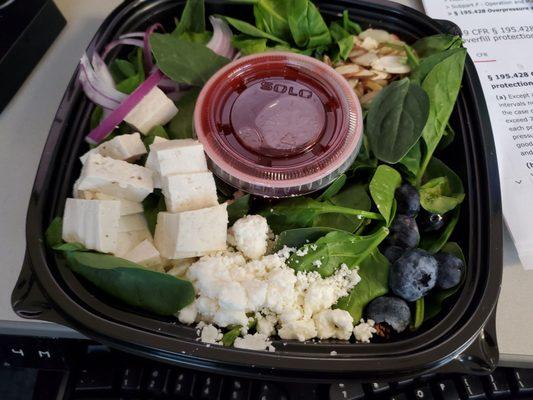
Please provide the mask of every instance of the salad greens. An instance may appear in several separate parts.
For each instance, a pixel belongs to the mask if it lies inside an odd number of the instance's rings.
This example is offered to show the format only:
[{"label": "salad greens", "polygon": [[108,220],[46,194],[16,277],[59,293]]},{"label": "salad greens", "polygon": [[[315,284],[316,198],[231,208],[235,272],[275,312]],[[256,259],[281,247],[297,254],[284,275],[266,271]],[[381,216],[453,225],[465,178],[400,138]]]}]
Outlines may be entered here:
[{"label": "salad greens", "polygon": [[389,225],[393,217],[393,213],[395,202],[395,198],[394,198],[396,189],[401,185],[402,179],[400,173],[394,169],[386,165],[381,165],[377,168],[369,186],[369,190],[373,200],[385,220],[386,224]]},{"label": "salad greens", "polygon": [[168,125],[168,131],[170,139],[179,139],[194,138],[194,131],[193,120],[194,110],[198,96],[200,92],[200,88],[192,88],[175,103],[179,110],[179,111],[176,115],[170,122]]}]

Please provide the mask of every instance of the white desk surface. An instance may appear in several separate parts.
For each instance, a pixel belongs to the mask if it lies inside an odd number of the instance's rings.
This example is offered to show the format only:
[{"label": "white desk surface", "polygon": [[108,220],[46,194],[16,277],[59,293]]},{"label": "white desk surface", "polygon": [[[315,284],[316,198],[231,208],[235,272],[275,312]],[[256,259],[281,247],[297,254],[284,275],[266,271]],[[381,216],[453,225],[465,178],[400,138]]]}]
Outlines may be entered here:
[{"label": "white desk surface", "polygon": [[[121,0],[55,0],[68,22],[67,26],[11,102],[0,115],[0,193],[0,333],[22,335],[38,335],[56,337],[81,337],[78,333],[61,326],[42,322],[21,320],[13,312],[10,305],[10,296],[22,264],[25,247],[25,215],[36,170],[49,129],[68,82],[82,53],[103,20],[113,8],[119,4]],[[533,272],[523,270],[514,247],[506,231],[504,241],[504,270],[502,290],[497,313],[497,329],[502,365],[533,364],[533,311]],[[419,0],[398,0],[404,4],[422,10]]]}]

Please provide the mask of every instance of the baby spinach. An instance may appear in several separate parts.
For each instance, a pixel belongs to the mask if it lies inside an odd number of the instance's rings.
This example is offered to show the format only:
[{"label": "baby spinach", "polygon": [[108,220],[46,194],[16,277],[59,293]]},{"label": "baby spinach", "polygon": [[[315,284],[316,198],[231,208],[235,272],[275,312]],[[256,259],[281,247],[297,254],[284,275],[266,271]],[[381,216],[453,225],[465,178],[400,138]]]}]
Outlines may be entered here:
[{"label": "baby spinach", "polygon": [[205,9],[204,0],[187,0],[180,19],[175,29],[171,34],[175,36],[180,36],[187,33],[197,33],[201,34],[206,31],[205,18]]},{"label": "baby spinach", "polygon": [[385,238],[388,234],[389,230],[385,228],[381,228],[373,234],[368,236],[357,236],[347,232],[339,231],[330,232],[316,241],[315,243],[306,244],[290,257],[287,261],[287,265],[297,271],[318,271],[322,277],[331,276],[342,264],[346,264],[349,268],[353,268],[359,265]]},{"label": "baby spinach", "polygon": [[229,226],[231,226],[239,219],[245,216],[249,213],[251,204],[251,195],[247,194],[235,200],[227,206],[228,217],[229,221]]},{"label": "baby spinach", "polygon": [[447,34],[439,34],[431,36],[425,37],[418,40],[412,46],[414,50],[415,50],[419,57],[427,57],[440,52],[451,49],[458,48],[462,46],[463,42],[460,36],[456,36]]},{"label": "baby spinach", "polygon": [[242,327],[241,325],[233,327],[225,333],[224,334],[221,341],[222,341],[223,346],[228,347],[232,347],[236,339],[240,336]]},{"label": "baby spinach", "polygon": [[353,35],[357,35],[361,33],[362,29],[360,25],[352,21],[351,20],[349,16],[348,10],[344,10],[342,14],[342,25],[344,30]]},{"label": "baby spinach", "polygon": [[89,281],[106,293],[119,299],[129,305],[164,316],[171,316],[194,301],[195,294],[193,286],[189,281],[183,280],[170,275],[149,270],[141,266],[126,260],[105,254],[74,251],[66,253],[67,264],[73,271]]},{"label": "baby spinach", "polygon": [[366,120],[366,132],[371,150],[377,158],[388,163],[396,163],[401,160],[419,139],[426,124],[429,112],[429,98],[423,89],[418,85],[412,82],[407,78],[391,83],[391,84],[383,89],[374,99],[371,104]]},{"label": "baby spinach", "polygon": [[224,16],[224,19],[232,26],[240,32],[253,38],[261,38],[273,41],[274,42],[286,45],[289,43],[273,35],[266,32],[247,22],[236,19],[230,17]]},{"label": "baby spinach", "polygon": [[418,299],[414,304],[415,311],[412,314],[412,321],[410,327],[410,331],[415,331],[421,326],[424,321],[425,317],[425,301],[423,296],[422,298]]},{"label": "baby spinach", "polygon": [[286,246],[289,248],[299,248],[308,243],[314,242],[328,233],[336,230],[328,227],[311,227],[309,228],[300,228],[287,230],[282,232],[277,236],[274,244],[273,251],[276,252]]},{"label": "baby spinach", "polygon": [[455,104],[461,85],[466,55],[466,49],[458,49],[457,51],[436,65],[429,73],[422,83],[422,87],[428,94],[430,101],[429,116],[425,127],[422,134],[426,149],[422,165],[417,177],[417,183],[419,184],[427,166],[432,157],[434,152],[442,137]]},{"label": "baby spinach", "polygon": [[465,270],[461,279],[461,282],[455,287],[444,290],[434,290],[425,297],[426,308],[425,306],[424,320],[428,320],[440,313],[444,302],[446,300],[455,294],[462,286],[466,278],[466,268],[467,264],[463,253],[459,245],[454,242],[448,242],[442,247],[441,251],[449,253],[461,259],[465,266]]},{"label": "baby spinach", "polygon": [[337,308],[348,311],[355,321],[359,321],[362,317],[363,311],[367,304],[376,298],[387,294],[389,289],[388,283],[389,269],[390,264],[386,257],[381,254],[378,249],[374,249],[359,265],[358,272],[362,280],[350,291],[349,295],[339,299],[336,305]]},{"label": "baby spinach", "polygon": [[395,190],[401,185],[402,181],[401,175],[394,169],[386,165],[380,165],[377,169],[369,185],[369,191],[379,211],[384,218],[387,225],[391,222],[393,207],[395,200]]},{"label": "baby spinach", "polygon": [[329,28],[332,39],[336,43],[338,48],[335,52],[332,58],[335,60],[338,59],[346,60],[351,52],[353,48],[354,44],[353,40],[353,36],[347,31],[337,22],[331,23]]},{"label": "baby spinach", "polygon": [[421,150],[420,142],[417,142],[399,162],[398,165],[403,168],[408,181],[412,183],[414,182],[418,173],[420,168],[421,158],[422,157]]},{"label": "baby spinach", "polygon": [[336,179],[325,189],[323,193],[316,198],[316,200],[321,201],[328,200],[330,199],[337,194],[342,189],[346,182],[347,178],[346,174],[342,174]]},{"label": "baby spinach", "polygon": [[234,35],[232,39],[232,45],[237,49],[244,55],[247,55],[264,52],[268,49],[267,43],[267,39],[263,38],[252,38],[245,35]]},{"label": "baby spinach", "polygon": [[157,125],[151,129],[148,134],[142,138],[144,144],[148,152],[150,149],[149,145],[150,146],[154,141],[156,137],[160,137],[162,138],[169,139],[169,137],[164,127],[160,125]]},{"label": "baby spinach", "polygon": [[67,252],[76,251],[87,251],[87,250],[83,244],[74,242],[75,243],[65,243],[58,245],[53,246],[52,248],[57,251]]},{"label": "baby spinach", "polygon": [[[371,201],[367,193],[366,185],[360,184],[353,184],[343,190],[325,202],[337,206],[346,207],[365,211],[369,211],[371,207]],[[364,220],[358,216],[342,214],[343,213],[327,213],[319,216],[314,220],[313,225],[320,227],[329,227],[353,233],[362,224]]]},{"label": "baby spinach", "polygon": [[435,232],[425,233],[422,237],[420,242],[419,247],[433,254],[437,253],[444,245],[448,240],[453,232],[457,224],[460,214],[460,207],[456,207],[455,209],[446,215],[446,217],[448,220],[445,227],[440,230]]},{"label": "baby spinach", "polygon": [[169,138],[176,139],[194,138],[194,111],[197,99],[200,92],[200,88],[192,88],[179,99],[176,103],[176,105],[179,111],[168,124],[168,128]]},{"label": "baby spinach", "polygon": [[429,163],[423,179],[424,184],[420,188],[420,198],[422,207],[428,211],[439,214],[443,214],[453,209],[463,202],[465,195],[463,185],[460,178],[453,171],[437,158],[433,157]]},{"label": "baby spinach", "polygon": [[411,80],[421,85],[424,81],[429,73],[441,62],[454,54],[462,52],[465,49],[451,49],[445,51],[433,54],[428,57],[423,59],[420,63],[412,72],[410,76]]},{"label": "baby spinach", "polygon": [[294,41],[299,48],[314,48],[331,44],[331,37],[330,32],[320,13],[314,4],[308,0],[280,0],[287,4],[288,24]]},{"label": "baby spinach", "polygon": [[288,18],[288,4],[291,1],[285,0],[258,0],[254,5],[253,9],[256,26],[261,30],[275,37],[288,41],[290,40],[290,30]]},{"label": "baby spinach", "polygon": [[62,228],[63,222],[61,217],[55,217],[50,224],[45,232],[45,239],[48,246],[52,248],[63,243],[62,236]]},{"label": "baby spinach", "polygon": [[301,197],[284,200],[273,206],[265,209],[260,214],[266,217],[272,230],[277,233],[290,229],[308,227],[312,226],[315,219],[322,214],[335,213],[349,215],[378,220],[384,219],[379,214],[362,210],[353,209],[347,207],[337,206],[305,197]]},{"label": "baby spinach", "polygon": [[226,58],[218,55],[204,45],[187,41],[174,36],[170,34],[163,34],[155,33],[150,36],[150,41],[153,53],[159,67],[163,73],[173,80],[178,83],[183,83],[195,86],[201,86],[218,70],[230,61]]},{"label": "baby spinach", "polygon": [[156,189],[153,193],[149,194],[142,202],[144,213],[147,223],[149,229],[153,236],[154,235],[157,222],[157,216],[159,212],[166,211],[166,207],[165,200],[160,190]]}]

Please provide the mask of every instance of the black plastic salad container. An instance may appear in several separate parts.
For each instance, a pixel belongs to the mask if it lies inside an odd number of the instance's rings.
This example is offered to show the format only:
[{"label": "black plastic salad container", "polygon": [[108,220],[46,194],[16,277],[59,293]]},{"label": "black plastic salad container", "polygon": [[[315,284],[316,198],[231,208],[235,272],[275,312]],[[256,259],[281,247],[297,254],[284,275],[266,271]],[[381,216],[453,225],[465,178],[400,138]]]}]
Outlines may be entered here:
[{"label": "black plastic salad container", "polygon": [[[210,346],[198,342],[195,328],[179,325],[175,320],[156,317],[128,309],[82,283],[44,243],[44,231],[54,216],[60,215],[80,168],[78,157],[85,149],[84,136],[88,130],[89,116],[93,105],[84,95],[74,73],[50,131],[37,174],[27,216],[27,253],[21,275],[12,297],[14,310],[22,317],[51,321],[66,325],[98,341],[123,350],[175,364],[222,373],[290,380],[380,379],[387,380],[438,370],[445,372],[488,373],[495,367],[498,359],[494,315],[502,277],[502,219],[497,164],[489,118],[474,64],[468,58],[461,92],[451,122],[457,134],[456,141],[439,156],[457,171],[465,184],[467,195],[453,239],[461,244],[467,256],[468,271],[464,287],[454,302],[450,302],[437,320],[402,340],[390,343],[356,344],[334,342],[278,344],[274,353]],[[385,1],[367,2],[345,0],[336,2],[316,1],[325,17],[334,17],[347,8],[353,19],[365,25],[387,29],[409,42],[423,36],[459,30],[453,24],[435,21],[409,8]],[[123,3],[106,19],[89,46],[88,54],[101,49],[116,36],[126,32],[142,29],[157,21],[170,22],[180,12],[184,2],[173,0],[134,0]],[[207,1],[207,11],[245,18],[242,5],[228,5],[218,1]]]}]

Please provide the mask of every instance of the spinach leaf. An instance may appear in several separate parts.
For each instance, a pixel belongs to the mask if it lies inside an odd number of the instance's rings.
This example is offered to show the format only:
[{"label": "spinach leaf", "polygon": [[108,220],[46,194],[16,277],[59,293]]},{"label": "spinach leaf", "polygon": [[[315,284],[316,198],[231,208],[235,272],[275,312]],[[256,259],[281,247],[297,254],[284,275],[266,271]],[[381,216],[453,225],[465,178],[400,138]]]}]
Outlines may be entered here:
[{"label": "spinach leaf", "polygon": [[[369,211],[371,207],[371,201],[367,193],[366,185],[359,184],[355,184],[346,188],[326,202],[336,206],[346,207],[360,210]],[[364,219],[358,217],[353,215],[348,215],[340,213],[327,213],[319,216],[314,220],[313,225],[319,227],[329,227],[353,233],[355,231],[363,224]]]},{"label": "spinach leaf", "polygon": [[45,239],[48,246],[52,248],[59,245],[63,244],[62,235],[62,229],[63,221],[61,217],[55,217],[50,224],[45,232]]},{"label": "spinach leaf", "polygon": [[434,213],[443,214],[453,209],[463,202],[465,195],[463,185],[460,178],[453,171],[437,158],[432,158],[430,161],[423,179],[424,184],[420,188],[420,198],[422,207],[428,211]]},{"label": "spinach leaf", "polygon": [[79,243],[64,243],[62,244],[53,246],[53,249],[57,251],[69,252],[72,251],[87,251],[87,250],[83,244]]},{"label": "spinach leaf", "polygon": [[452,49],[442,52],[436,53],[426,58],[424,58],[416,68],[414,68],[410,76],[411,80],[421,85],[424,81],[430,72],[440,63],[449,57],[457,53],[461,53],[464,49]]},{"label": "spinach leaf", "polygon": [[268,49],[267,43],[267,39],[263,38],[254,38],[244,35],[235,35],[232,39],[232,43],[233,47],[239,50],[243,55],[247,55],[264,52]]},{"label": "spinach leaf", "polygon": [[445,227],[439,231],[427,233],[423,235],[420,242],[419,247],[433,254],[437,253],[444,245],[448,240],[453,232],[456,226],[459,219],[460,213],[460,207],[457,207],[451,212],[447,215],[448,221]]},{"label": "spinach leaf", "polygon": [[369,191],[378,209],[385,220],[387,226],[389,225],[392,218],[393,207],[395,200],[395,190],[401,185],[402,181],[401,175],[394,169],[386,165],[380,165],[377,169],[369,185]]},{"label": "spinach leaf", "polygon": [[414,307],[415,307],[415,311],[412,315],[412,320],[410,328],[411,331],[415,331],[421,326],[424,321],[425,313],[424,308],[425,310],[425,303],[424,296],[416,301]]},{"label": "spinach leaf", "polygon": [[337,22],[330,23],[330,33],[333,40],[338,46],[338,50],[334,56],[333,54],[333,59],[339,59],[346,60],[351,52],[353,48],[354,44],[353,40],[353,36],[348,32]]},{"label": "spinach leaf", "polygon": [[270,40],[274,42],[289,46],[288,42],[281,39],[262,30],[247,22],[236,19],[230,17],[224,16],[223,18],[232,26],[240,32],[246,35],[256,38],[261,38]]},{"label": "spinach leaf", "polygon": [[170,275],[149,270],[139,265],[126,260],[105,254],[75,251],[66,253],[67,264],[73,271],[89,281],[103,291],[121,300],[125,303],[163,316],[171,316],[181,309],[194,301],[195,295],[193,285],[188,281],[180,279]]},{"label": "spinach leaf", "polygon": [[374,251],[377,247],[387,236],[389,232],[387,228],[381,228],[373,234],[368,236],[358,236],[342,231],[334,231],[317,240],[314,244],[306,244],[295,253],[292,254],[287,261],[287,265],[297,271],[316,271],[323,277],[331,276],[342,264],[346,264],[350,268],[354,268],[360,265],[361,262]]},{"label": "spinach leaf", "polygon": [[154,141],[156,137],[160,137],[162,138],[169,139],[169,137],[164,127],[160,125],[157,125],[151,129],[148,134],[142,139],[147,151],[150,151],[150,146]]},{"label": "spinach leaf", "polygon": [[421,168],[417,177],[417,183],[419,183],[434,152],[442,137],[455,104],[461,85],[466,55],[466,49],[458,49],[457,51],[435,66],[423,81],[422,87],[428,95],[430,100],[430,108],[428,120],[422,134],[426,149],[425,155]]},{"label": "spinach leaf", "polygon": [[321,201],[328,200],[330,199],[337,194],[342,189],[346,182],[347,178],[345,174],[342,174],[329,185],[323,193],[316,198],[316,200]]},{"label": "spinach leaf", "polygon": [[288,12],[288,0],[259,0],[254,6],[253,10],[257,28],[273,36],[288,42],[290,39],[290,29],[287,16]]},{"label": "spinach leaf", "polygon": [[386,257],[381,254],[376,248],[359,265],[359,273],[361,280],[351,291],[348,295],[338,300],[336,307],[340,309],[348,311],[355,321],[360,321],[363,311],[367,304],[376,298],[387,294],[389,289],[388,283],[389,269],[390,264]]},{"label": "spinach leaf", "polygon": [[90,117],[89,125],[91,130],[95,128],[99,125],[103,118],[103,108],[100,106],[95,106],[95,107],[92,111]]},{"label": "spinach leaf", "polygon": [[282,232],[278,235],[274,244],[273,251],[276,252],[280,250],[285,246],[289,248],[299,248],[308,243],[314,242],[328,233],[336,230],[328,227],[311,227],[309,228],[302,228],[287,230]]},{"label": "spinach leaf", "polygon": [[415,42],[412,47],[417,53],[421,57],[427,57],[440,52],[450,49],[458,48],[462,46],[463,42],[461,37],[447,34],[436,34],[438,35],[428,36],[420,39]]},{"label": "spinach leaf", "polygon": [[234,327],[225,333],[224,334],[221,341],[225,347],[230,347],[234,345],[235,340],[239,337],[241,332],[242,326],[239,325]]},{"label": "spinach leaf", "polygon": [[429,112],[429,103],[428,96],[420,86],[406,78],[392,83],[386,87],[375,97],[370,106],[366,121],[366,132],[371,150],[377,158],[388,163],[396,163],[401,160],[413,145],[419,140],[427,120]]},{"label": "spinach leaf", "polygon": [[133,66],[135,74],[129,76],[116,84],[116,88],[120,91],[127,94],[131,94],[145,79],[145,78],[142,49],[138,49],[135,53],[135,64],[129,63]]},{"label": "spinach leaf", "polygon": [[200,88],[192,88],[175,103],[179,111],[168,124],[168,128],[169,138],[174,139],[179,139],[194,138],[194,111],[197,99],[200,92]]},{"label": "spinach leaf", "polygon": [[[288,0],[288,23],[294,41],[298,47],[305,48],[315,48],[321,46],[328,45],[332,42],[330,32],[320,13],[314,4],[308,0]],[[287,0],[282,0],[283,2],[287,2]]]},{"label": "spinach leaf", "polygon": [[172,35],[179,36],[185,33],[191,32],[198,33],[202,33],[206,31],[205,16],[205,9],[204,0],[187,0],[185,6],[178,24],[177,24],[176,28],[172,33]]},{"label": "spinach leaf", "polygon": [[206,31],[204,32],[199,33],[193,32],[186,32],[178,36],[181,39],[191,42],[202,44],[204,44],[204,45],[208,43],[212,36],[212,32]]},{"label": "spinach leaf", "polygon": [[156,189],[153,193],[149,194],[142,202],[144,213],[147,223],[149,229],[152,235],[154,235],[157,222],[157,214],[160,212],[166,211],[166,207],[165,200],[160,190]]},{"label": "spinach leaf", "polygon": [[399,162],[399,164],[405,172],[408,181],[412,183],[415,181],[420,168],[421,158],[422,157],[421,150],[420,142],[417,142]]},{"label": "spinach leaf", "polygon": [[137,74],[137,71],[135,66],[130,61],[122,59],[116,58],[111,64],[110,70],[113,68],[117,71],[121,73],[122,77],[122,79],[126,78],[131,77]]},{"label": "spinach leaf", "polygon": [[361,33],[362,29],[359,24],[356,23],[352,21],[351,20],[349,16],[348,10],[344,10],[342,14],[342,25],[344,29],[345,30],[349,33],[353,35],[357,35]]},{"label": "spinach leaf", "polygon": [[227,206],[228,217],[229,221],[229,225],[227,226],[232,226],[237,220],[245,216],[249,213],[251,204],[251,198],[249,194],[247,194],[237,199]]},{"label": "spinach leaf", "polygon": [[441,251],[449,253],[463,260],[465,268],[461,281],[456,287],[444,290],[430,292],[425,298],[426,305],[425,310],[424,320],[428,320],[440,313],[443,305],[444,301],[454,295],[463,285],[466,278],[466,268],[467,264],[463,253],[459,245],[454,242],[448,242],[442,247]]},{"label": "spinach leaf", "polygon": [[339,206],[317,201],[310,198],[301,197],[284,200],[273,206],[265,209],[260,214],[266,217],[272,230],[277,233],[290,229],[308,227],[312,226],[315,219],[320,215],[330,213],[334,213],[358,216],[371,219],[382,220],[382,216],[376,213]]},{"label": "spinach leaf", "polygon": [[153,53],[159,67],[163,73],[176,82],[183,83],[195,86],[201,86],[218,70],[230,61],[226,58],[218,55],[204,45],[187,41],[169,34],[163,34],[155,33],[150,36],[150,41]]}]

